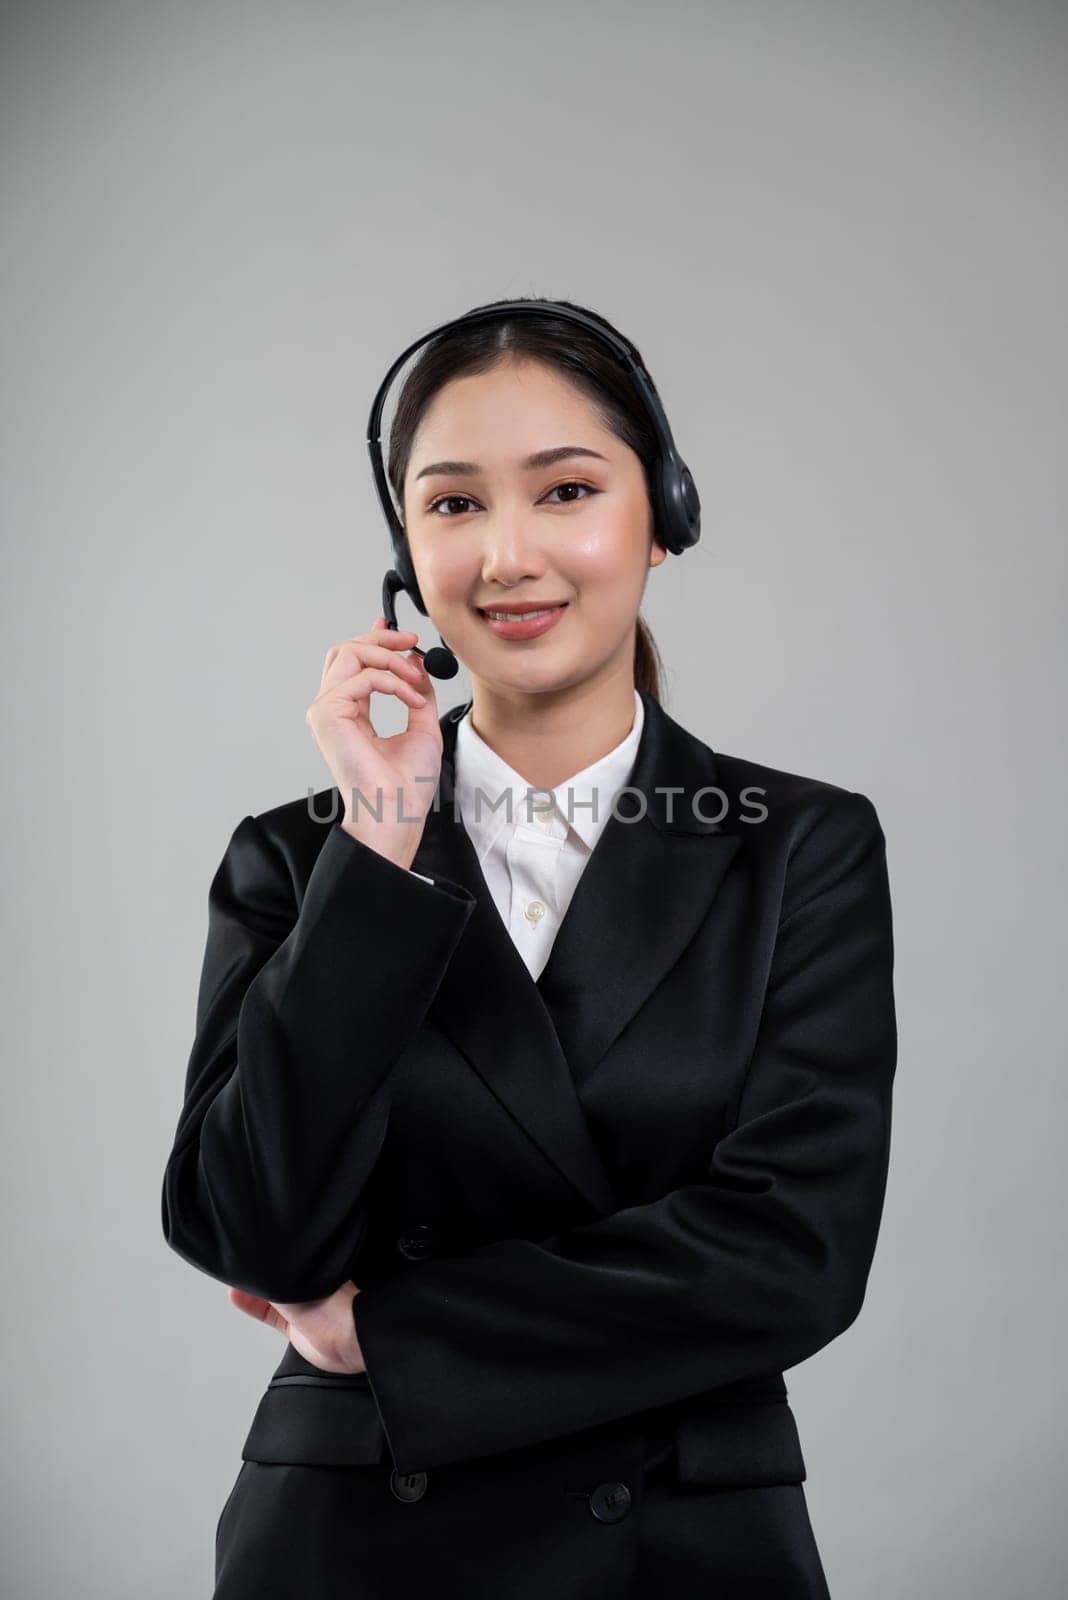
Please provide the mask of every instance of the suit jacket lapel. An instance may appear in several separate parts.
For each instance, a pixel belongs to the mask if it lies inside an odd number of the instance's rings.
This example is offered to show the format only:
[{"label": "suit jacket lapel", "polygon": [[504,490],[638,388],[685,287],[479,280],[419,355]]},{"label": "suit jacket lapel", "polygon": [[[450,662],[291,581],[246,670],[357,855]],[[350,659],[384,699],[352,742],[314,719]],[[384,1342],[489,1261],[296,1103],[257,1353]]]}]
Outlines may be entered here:
[{"label": "suit jacket lapel", "polygon": [[[641,690],[646,716],[631,778],[584,869],[538,983],[533,980],[497,910],[455,802],[454,759],[457,721],[468,706],[455,708],[440,719],[444,745],[438,788],[412,868],[461,883],[477,901],[426,1019],[447,1034],[560,1175],[601,1216],[616,1208],[615,1193],[585,1116],[579,1092],[613,1042],[677,960],[709,912],[725,872],[740,845],[740,838],[694,813],[693,794],[716,781],[714,753],[673,721],[651,696]],[[715,812],[717,799],[703,796],[701,806]]]}]

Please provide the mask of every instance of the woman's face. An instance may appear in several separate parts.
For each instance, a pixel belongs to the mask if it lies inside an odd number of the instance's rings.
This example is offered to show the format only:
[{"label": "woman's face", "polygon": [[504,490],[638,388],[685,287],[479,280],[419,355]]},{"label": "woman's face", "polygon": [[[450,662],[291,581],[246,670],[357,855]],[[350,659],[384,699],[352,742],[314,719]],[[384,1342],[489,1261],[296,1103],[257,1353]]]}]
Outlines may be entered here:
[{"label": "woman's face", "polygon": [[[590,402],[552,369],[539,362],[507,358],[487,373],[455,379],[436,394],[417,431],[403,488],[405,523],[417,579],[433,625],[473,676],[499,691],[541,692],[565,687],[633,661],[634,629],[649,569],[663,561],[668,551],[650,538],[651,513],[640,458],[602,424]],[[552,625],[535,636],[517,640],[496,633],[481,611],[528,601],[565,605]],[[569,453],[531,465],[527,459],[563,448]]]}]

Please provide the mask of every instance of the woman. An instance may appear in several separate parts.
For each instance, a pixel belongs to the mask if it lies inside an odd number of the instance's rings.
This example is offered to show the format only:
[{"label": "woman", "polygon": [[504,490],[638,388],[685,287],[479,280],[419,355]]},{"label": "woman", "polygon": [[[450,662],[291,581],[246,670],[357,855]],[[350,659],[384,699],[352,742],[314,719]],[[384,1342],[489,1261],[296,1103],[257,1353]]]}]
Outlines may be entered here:
[{"label": "woman", "polygon": [[[283,1332],[287,1347],[255,1415],[216,1535],[216,1596],[412,1596],[425,1588],[489,1597],[826,1597],[828,1590],[804,1498],[805,1466],[782,1372],[831,1342],[860,1312],[884,1202],[896,1051],[891,917],[883,829],[864,794],[712,750],[662,709],[655,647],[638,612],[650,570],[665,560],[653,493],[660,446],[646,402],[605,340],[539,305],[537,317],[507,311],[442,332],[409,374],[396,410],[388,462],[422,606],[471,675],[471,701],[442,716],[412,633],[385,619],[331,649],[307,720],[334,787],[241,820],[210,887],[208,936],[185,1099],[163,1185],[164,1236],[184,1258],[230,1286],[234,1305]],[[375,691],[406,706],[406,730],[379,737],[368,714]],[[533,606],[542,616],[518,625],[503,613]]]}]

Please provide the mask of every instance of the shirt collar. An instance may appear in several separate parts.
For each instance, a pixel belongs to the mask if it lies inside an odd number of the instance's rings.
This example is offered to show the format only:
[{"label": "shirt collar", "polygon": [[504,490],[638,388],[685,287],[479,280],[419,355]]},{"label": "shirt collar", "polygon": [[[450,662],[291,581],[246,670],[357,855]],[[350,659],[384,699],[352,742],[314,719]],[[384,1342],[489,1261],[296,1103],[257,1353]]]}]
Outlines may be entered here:
[{"label": "shirt collar", "polygon": [[[484,741],[472,725],[467,710],[458,722],[454,758],[455,793],[465,828],[474,845],[480,864],[503,829],[531,820],[536,811],[548,803],[546,794],[532,787]],[[591,852],[610,816],[615,794],[626,785],[634,763],[644,721],[644,709],[640,695],[634,689],[634,719],[630,732],[611,751],[550,791],[561,815]],[[478,792],[483,796],[475,809]]]}]

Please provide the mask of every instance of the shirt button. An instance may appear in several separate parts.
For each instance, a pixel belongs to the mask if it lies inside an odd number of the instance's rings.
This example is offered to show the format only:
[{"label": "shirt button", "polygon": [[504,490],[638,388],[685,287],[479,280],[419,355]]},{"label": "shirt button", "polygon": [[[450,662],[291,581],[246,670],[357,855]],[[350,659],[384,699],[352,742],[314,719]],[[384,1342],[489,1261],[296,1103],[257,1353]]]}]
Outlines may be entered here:
[{"label": "shirt button", "polygon": [[534,810],[534,817],[536,822],[544,826],[549,826],[556,820],[557,812],[555,805],[551,805],[546,807]]},{"label": "shirt button", "polygon": [[606,1482],[599,1485],[591,1492],[589,1499],[591,1514],[599,1521],[609,1523],[620,1521],[628,1515],[631,1508],[631,1494],[628,1486],[622,1482]]},{"label": "shirt button", "polygon": [[546,905],[540,900],[536,899],[529,902],[525,909],[525,914],[528,920],[536,924],[546,914]]}]

